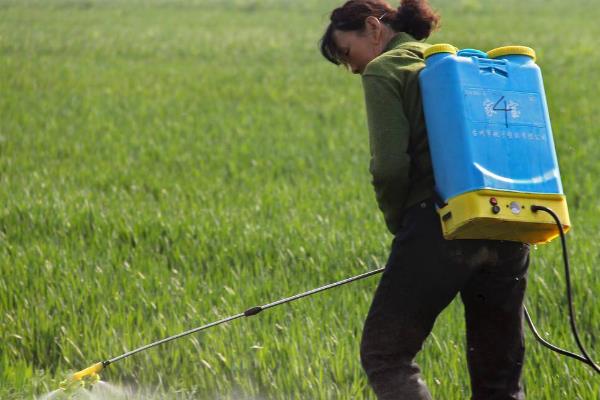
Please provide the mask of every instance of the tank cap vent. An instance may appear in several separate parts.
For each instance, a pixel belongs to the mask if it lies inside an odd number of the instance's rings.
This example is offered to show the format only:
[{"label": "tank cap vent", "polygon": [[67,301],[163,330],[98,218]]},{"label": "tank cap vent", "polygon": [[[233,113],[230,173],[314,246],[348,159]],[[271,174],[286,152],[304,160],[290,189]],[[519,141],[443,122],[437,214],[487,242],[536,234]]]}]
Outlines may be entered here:
[{"label": "tank cap vent", "polygon": [[489,58],[496,58],[509,55],[523,55],[531,57],[536,62],[536,53],[532,48],[524,46],[504,46],[497,48],[493,49],[487,52]]},{"label": "tank cap vent", "polygon": [[488,54],[484,52],[476,49],[472,49],[468,48],[470,49],[463,49],[459,51],[458,51],[457,55],[459,56],[466,57],[487,58],[488,58]]},{"label": "tank cap vent", "polygon": [[424,58],[426,59],[431,56],[435,54],[442,53],[448,53],[455,54],[459,51],[458,50],[455,46],[448,44],[436,44],[431,46],[424,51]]}]

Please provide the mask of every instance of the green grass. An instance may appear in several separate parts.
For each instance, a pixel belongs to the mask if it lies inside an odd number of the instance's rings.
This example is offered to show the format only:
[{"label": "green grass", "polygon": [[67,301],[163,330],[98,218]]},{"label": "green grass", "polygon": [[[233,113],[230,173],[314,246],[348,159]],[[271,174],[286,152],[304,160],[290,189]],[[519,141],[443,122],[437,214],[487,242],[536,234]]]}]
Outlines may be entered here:
[{"label": "green grass", "polygon": [[[355,77],[324,62],[316,45],[335,1],[309,0],[0,1],[0,344],[0,398],[29,398],[55,389],[65,374],[155,340],[302,291],[383,265],[390,241],[369,184],[367,135],[360,81]],[[104,380],[157,390],[173,397],[238,398],[374,399],[359,365],[358,348],[361,329],[377,279],[372,278],[151,350],[109,367],[103,374]],[[437,1],[432,2],[443,15],[443,29],[429,40],[486,50],[505,44],[526,44],[536,49],[543,72],[561,168],[574,228],[569,235],[577,316],[584,341],[599,360],[600,308],[594,294],[600,292],[600,279],[594,269],[599,254],[600,164],[597,160],[600,86],[598,41],[600,10],[594,1]],[[455,301],[440,318],[418,361],[436,399],[465,399],[470,394],[464,354],[464,326],[460,301]],[[529,334],[524,380],[529,399],[597,399],[600,383],[588,368],[542,349]],[[542,332],[555,343],[574,349],[564,305],[564,282],[558,242],[533,251],[528,305]]]}]

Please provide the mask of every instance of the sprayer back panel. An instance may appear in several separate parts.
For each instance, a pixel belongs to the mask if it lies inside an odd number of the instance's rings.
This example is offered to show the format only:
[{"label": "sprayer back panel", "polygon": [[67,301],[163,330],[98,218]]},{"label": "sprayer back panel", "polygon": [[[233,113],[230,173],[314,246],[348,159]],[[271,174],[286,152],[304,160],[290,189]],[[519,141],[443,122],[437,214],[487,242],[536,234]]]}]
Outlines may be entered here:
[{"label": "sprayer back panel", "polygon": [[570,224],[558,166],[540,69],[535,62],[535,53],[529,48],[517,46],[495,49],[487,53],[470,49],[458,51],[451,45],[434,45],[426,51],[426,66],[419,75],[437,192],[447,205],[439,209],[445,238],[481,238],[519,241],[533,243],[547,242],[559,234],[551,217],[531,212],[530,205],[535,204],[549,207],[556,211],[568,230]]}]

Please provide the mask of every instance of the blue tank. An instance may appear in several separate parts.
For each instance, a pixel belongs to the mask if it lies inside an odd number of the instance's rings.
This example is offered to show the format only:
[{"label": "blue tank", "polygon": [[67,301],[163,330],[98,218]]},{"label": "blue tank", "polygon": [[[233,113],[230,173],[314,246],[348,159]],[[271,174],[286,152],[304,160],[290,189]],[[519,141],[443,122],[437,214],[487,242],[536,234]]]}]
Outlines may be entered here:
[{"label": "blue tank", "polygon": [[535,61],[535,53],[527,47],[515,46],[499,48],[486,53],[468,48],[460,51],[449,45],[436,45],[427,50],[426,65],[419,76],[436,184],[438,193],[445,202],[454,197],[470,191],[487,189],[535,194],[564,194],[561,182],[541,73]]}]

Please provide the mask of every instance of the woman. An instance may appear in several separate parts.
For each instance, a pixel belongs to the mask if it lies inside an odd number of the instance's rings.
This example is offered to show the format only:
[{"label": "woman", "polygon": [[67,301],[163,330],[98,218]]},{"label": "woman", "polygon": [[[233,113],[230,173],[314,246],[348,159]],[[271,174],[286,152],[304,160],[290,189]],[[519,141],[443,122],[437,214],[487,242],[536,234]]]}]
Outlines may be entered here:
[{"label": "woman", "polygon": [[439,24],[439,18],[426,1],[403,0],[398,10],[381,0],[351,0],[332,12],[329,25],[321,41],[321,52],[331,63],[345,65],[354,73],[361,75],[367,110],[371,157],[370,170],[378,204],[383,213],[388,229],[394,236],[390,255],[365,322],[361,344],[361,361],[371,386],[380,399],[432,399],[414,359],[432,329],[436,318],[459,292],[464,305],[467,335],[467,356],[473,399],[524,399],[524,393],[520,381],[524,352],[522,314],[530,247],[523,243],[482,240],[444,240],[434,202],[434,183],[417,74],[424,67],[423,52],[429,45],[422,43]]}]

